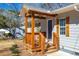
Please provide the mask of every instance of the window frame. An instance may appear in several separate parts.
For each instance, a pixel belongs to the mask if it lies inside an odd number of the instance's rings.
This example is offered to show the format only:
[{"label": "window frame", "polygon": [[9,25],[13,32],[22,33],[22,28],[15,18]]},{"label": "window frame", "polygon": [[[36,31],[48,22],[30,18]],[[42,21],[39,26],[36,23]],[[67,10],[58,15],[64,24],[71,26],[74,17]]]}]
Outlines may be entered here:
[{"label": "window frame", "polygon": [[[59,27],[60,31],[60,35],[65,35],[66,34],[65,30],[66,32],[66,19],[64,17],[63,19],[59,19],[59,23],[60,29]],[[63,20],[65,21],[62,21]],[[61,23],[63,24],[60,24]]]}]

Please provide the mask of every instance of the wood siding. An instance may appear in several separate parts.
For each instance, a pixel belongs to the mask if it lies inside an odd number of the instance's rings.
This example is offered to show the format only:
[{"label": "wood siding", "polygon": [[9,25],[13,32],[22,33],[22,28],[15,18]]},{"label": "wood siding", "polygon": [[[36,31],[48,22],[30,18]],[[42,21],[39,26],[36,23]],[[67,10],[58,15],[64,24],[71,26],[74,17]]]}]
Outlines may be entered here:
[{"label": "wood siding", "polygon": [[69,16],[67,16],[66,19],[66,32],[65,33],[66,37],[69,37],[69,28],[70,30],[69,25]]}]

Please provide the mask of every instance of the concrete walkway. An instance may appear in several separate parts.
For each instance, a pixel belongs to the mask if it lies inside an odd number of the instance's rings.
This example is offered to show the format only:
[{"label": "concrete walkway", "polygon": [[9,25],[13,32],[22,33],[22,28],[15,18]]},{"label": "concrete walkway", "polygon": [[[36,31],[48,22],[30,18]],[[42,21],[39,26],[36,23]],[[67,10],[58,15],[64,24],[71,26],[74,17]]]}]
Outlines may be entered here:
[{"label": "concrete walkway", "polygon": [[71,54],[60,50],[59,51],[52,53],[47,54],[47,56],[75,56]]}]

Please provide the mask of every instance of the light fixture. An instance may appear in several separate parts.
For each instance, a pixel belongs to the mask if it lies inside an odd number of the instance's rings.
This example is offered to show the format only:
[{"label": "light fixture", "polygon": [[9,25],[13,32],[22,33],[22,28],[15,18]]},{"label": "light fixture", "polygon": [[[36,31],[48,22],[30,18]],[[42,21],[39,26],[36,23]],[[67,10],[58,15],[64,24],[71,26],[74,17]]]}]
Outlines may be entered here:
[{"label": "light fixture", "polygon": [[79,10],[77,6],[74,6],[74,9],[79,12]]},{"label": "light fixture", "polygon": [[50,11],[46,11],[49,13],[50,13]]}]

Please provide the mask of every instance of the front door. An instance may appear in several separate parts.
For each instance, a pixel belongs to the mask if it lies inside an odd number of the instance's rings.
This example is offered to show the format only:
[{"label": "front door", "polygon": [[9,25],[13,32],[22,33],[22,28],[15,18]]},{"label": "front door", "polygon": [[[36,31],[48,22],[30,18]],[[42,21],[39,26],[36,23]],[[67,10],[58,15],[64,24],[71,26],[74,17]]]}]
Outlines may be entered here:
[{"label": "front door", "polygon": [[51,40],[52,40],[52,20],[48,20],[48,39]]}]

